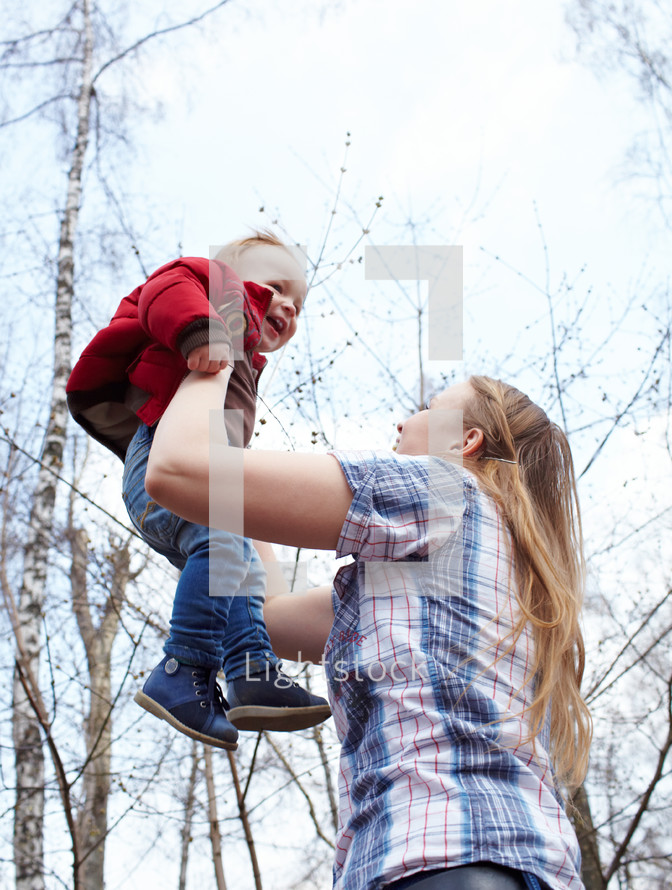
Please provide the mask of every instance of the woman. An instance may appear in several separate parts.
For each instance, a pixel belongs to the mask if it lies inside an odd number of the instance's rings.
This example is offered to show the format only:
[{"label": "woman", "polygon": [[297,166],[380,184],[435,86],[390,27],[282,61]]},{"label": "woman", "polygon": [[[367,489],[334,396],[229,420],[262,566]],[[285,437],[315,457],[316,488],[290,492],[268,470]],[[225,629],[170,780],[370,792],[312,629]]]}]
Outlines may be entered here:
[{"label": "woman", "polygon": [[[261,540],[353,554],[355,562],[340,570],[335,582],[335,616],[324,654],[331,702],[341,743],[340,820],[334,877],[338,890],[391,887],[395,890],[514,890],[518,888],[580,888],[578,843],[561,804],[560,789],[580,782],[586,770],[591,722],[579,692],[584,649],[578,623],[583,581],[580,528],[571,456],[565,436],[527,396],[500,382],[477,376],[434,397],[429,408],[401,423],[396,455],[369,452],[310,455],[228,450],[218,406],[226,372],[215,378],[188,378],[177,397],[183,401],[175,417],[191,412],[187,428],[167,412],[157,430],[147,476],[148,492],[161,504],[193,521],[237,529],[244,509],[244,534]],[[303,621],[289,620],[293,599],[286,599],[270,629],[295,626],[293,642],[300,643],[314,613],[318,630],[325,627],[323,600],[315,594],[300,607]],[[238,488],[239,515],[220,512],[213,492]]]}]

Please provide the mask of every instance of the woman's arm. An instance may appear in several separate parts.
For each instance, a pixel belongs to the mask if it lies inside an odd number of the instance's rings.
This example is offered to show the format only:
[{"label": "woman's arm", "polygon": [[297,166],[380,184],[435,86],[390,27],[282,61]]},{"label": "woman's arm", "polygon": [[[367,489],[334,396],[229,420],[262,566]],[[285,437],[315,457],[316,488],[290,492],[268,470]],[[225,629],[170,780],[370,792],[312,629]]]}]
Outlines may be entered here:
[{"label": "woman's arm", "polygon": [[199,524],[217,527],[264,541],[316,549],[334,549],[352,500],[352,493],[337,461],[328,455],[256,451],[228,447],[222,409],[231,367],[217,374],[205,375],[192,371],[177,391],[158,425],[149,458],[145,485],[152,498],[175,513]]},{"label": "woman's arm", "polygon": [[264,605],[264,617],[274,652],[280,657],[295,661],[321,662],[325,647],[334,619],[330,585],[312,589],[305,592],[292,593],[281,571],[271,544],[255,541],[255,546],[264,564],[267,574],[266,598]]},{"label": "woman's arm", "polygon": [[264,602],[264,618],[271,640],[273,651],[279,656],[293,661],[321,663],[326,643],[332,628],[334,617],[330,585],[311,589],[304,593],[273,597]]}]

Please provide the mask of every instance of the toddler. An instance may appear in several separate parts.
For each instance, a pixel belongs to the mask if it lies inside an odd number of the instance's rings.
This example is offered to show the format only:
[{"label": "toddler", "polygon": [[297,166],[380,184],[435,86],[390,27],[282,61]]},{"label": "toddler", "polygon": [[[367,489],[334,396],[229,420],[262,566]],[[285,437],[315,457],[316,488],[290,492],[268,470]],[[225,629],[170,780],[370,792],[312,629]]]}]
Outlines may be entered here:
[{"label": "toddler", "polygon": [[[182,258],[164,265],[122,301],[109,325],[97,333],[76,364],[67,385],[69,411],[86,430],[124,460],[123,497],[134,526],[149,545],[181,570],[164,655],[134,699],[144,708],[192,738],[220,748],[235,750],[239,729],[289,731],[315,725],[330,715],[327,701],[304,690],[283,673],[271,647],[262,612],[266,572],[251,540],[185,521],[153,502],[145,492],[144,478],[155,427],[185,375],[191,370],[214,374],[234,361],[225,404],[229,442],[242,448],[248,445],[253,432],[257,383],[266,361],[262,354],[277,350],[293,338],[308,286],[295,251],[268,232],[255,232],[252,236],[224,246],[213,261],[201,258]],[[222,667],[226,676],[228,703],[224,698],[216,677]]]}]

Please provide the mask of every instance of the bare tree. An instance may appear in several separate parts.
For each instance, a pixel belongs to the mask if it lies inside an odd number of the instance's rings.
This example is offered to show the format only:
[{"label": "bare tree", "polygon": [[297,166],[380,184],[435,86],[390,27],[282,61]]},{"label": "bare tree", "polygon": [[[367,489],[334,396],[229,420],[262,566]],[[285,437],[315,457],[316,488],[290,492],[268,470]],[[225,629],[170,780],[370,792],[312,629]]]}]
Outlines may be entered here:
[{"label": "bare tree", "polygon": [[[75,865],[75,882],[86,888],[104,887],[105,842],[108,832],[108,805],[111,781],[112,723],[113,698],[111,676],[112,648],[116,638],[129,584],[138,576],[130,567],[130,537],[124,543],[111,539],[108,553],[103,557],[107,578],[103,577],[105,599],[98,605],[91,595],[87,577],[92,568],[89,560],[87,531],[75,525],[73,507],[74,491],[71,495],[66,533],[71,552],[72,607],[85,651],[88,670],[89,709],[85,722],[85,759],[77,774],[82,777],[81,801],[76,822],[78,856]],[[92,570],[99,571],[95,563]]]},{"label": "bare tree", "polygon": [[[217,890],[226,890],[226,884],[223,867],[222,854],[221,835],[217,807],[217,801],[211,751],[210,746],[204,746],[204,756],[208,806],[209,831],[212,850],[212,856]],[[231,764],[235,769],[233,758],[229,758]]]},{"label": "bare tree", "polygon": [[76,0],[50,28],[24,32],[2,42],[0,70],[9,76],[25,70],[33,73],[57,70],[62,74],[61,87],[52,92],[51,78],[45,78],[46,92],[30,106],[7,111],[1,126],[18,125],[48,110],[61,110],[69,141],[67,182],[60,226],[55,273],[53,373],[47,423],[33,495],[24,554],[23,576],[17,600],[18,623],[22,644],[17,651],[14,685],[14,737],[17,795],[15,811],[14,852],[18,890],[40,890],[44,885],[43,822],[44,810],[44,762],[39,721],[26,690],[25,677],[39,678],[42,617],[57,490],[57,477],[62,467],[66,436],[67,414],[65,387],[71,368],[72,309],[75,290],[75,255],[86,157],[90,142],[91,120],[99,82],[112,67],[137,58],[140,49],[151,40],[194,24],[226,4],[225,0],[189,19],[145,34],[124,48],[109,52],[96,21],[100,9],[89,0]]},{"label": "bare tree", "polygon": [[[567,20],[577,36],[579,58],[587,61],[600,78],[627,78],[636,85],[637,96],[649,116],[649,127],[633,136],[629,170],[651,182],[665,225],[670,228],[670,199],[672,195],[672,56],[669,49],[672,32],[672,16],[669,6],[660,2],[574,0],[567,4]],[[651,887],[656,874],[670,874],[670,852],[657,826],[657,810],[669,797],[669,770],[664,766],[669,750],[670,721],[669,708],[649,702],[635,730],[650,755],[647,776],[631,788],[629,775],[619,775],[619,792],[605,794],[601,786],[613,782],[614,763],[594,757],[594,772],[600,771],[600,779],[589,794],[583,789],[576,800],[578,832],[582,843],[585,879],[588,890],[601,890],[616,876],[623,886],[633,887],[643,867]],[[669,660],[669,593],[664,579],[662,596],[637,591],[641,614],[630,615],[608,603],[605,615],[622,642],[602,675],[596,678],[589,696],[599,708],[617,689],[626,694],[634,679],[635,688],[659,688],[659,704],[668,700],[666,671],[656,662]],[[614,417],[584,471],[588,471],[611,435],[648,408],[650,417],[670,412],[668,371],[670,346],[669,293],[664,283],[652,303],[658,310],[657,346],[650,354],[649,365],[640,376],[640,383]],[[652,522],[659,523],[666,513],[642,520],[626,537],[620,534],[622,549],[652,532]],[[607,816],[600,806],[600,824],[594,825],[589,795],[606,800]],[[616,555],[616,543],[606,546],[595,560]],[[629,726],[631,718],[624,716],[615,719]]]},{"label": "bare tree", "polygon": [[670,49],[672,38],[672,14],[668,4],[655,0],[570,0],[567,5],[567,18],[577,37],[580,58],[586,58],[598,75],[624,74],[635,82],[639,97],[650,110],[650,127],[634,138],[631,159],[634,172],[656,182],[658,206],[668,227],[670,223],[670,201],[672,193],[672,56]]},{"label": "bare tree", "polygon": [[181,845],[180,868],[178,890],[186,890],[188,857],[190,847],[192,839],[192,825],[195,807],[196,796],[195,792],[199,771],[199,751],[200,747],[195,740],[192,745],[191,758],[191,767],[184,804],[185,812],[181,833]]}]

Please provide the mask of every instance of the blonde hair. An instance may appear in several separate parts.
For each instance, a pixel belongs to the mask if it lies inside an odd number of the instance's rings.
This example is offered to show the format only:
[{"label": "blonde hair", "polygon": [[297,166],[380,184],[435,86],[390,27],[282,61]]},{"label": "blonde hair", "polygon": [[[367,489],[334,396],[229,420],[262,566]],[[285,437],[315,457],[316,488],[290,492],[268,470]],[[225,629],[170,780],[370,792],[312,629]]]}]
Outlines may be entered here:
[{"label": "blonde hair", "polygon": [[535,657],[531,672],[534,683],[533,699],[527,715],[532,739],[543,727],[550,707],[551,755],[560,781],[569,788],[578,786],[586,775],[592,731],[591,716],[579,690],[586,660],[579,618],[583,600],[585,570],[580,517],[572,457],[565,433],[523,393],[501,381],[474,375],[469,381],[475,394],[463,408],[464,429],[479,428],[484,432],[484,448],[472,459],[465,458],[465,465],[476,473],[482,488],[494,499],[510,532],[520,615],[512,631],[514,644],[527,624],[531,625],[535,642]]},{"label": "blonde hair", "polygon": [[244,238],[234,240],[222,246],[216,254],[215,259],[229,264],[234,263],[240,256],[246,250],[255,245],[266,245],[282,247],[292,254],[292,247],[283,241],[273,232],[269,229],[253,229],[251,235]]}]

